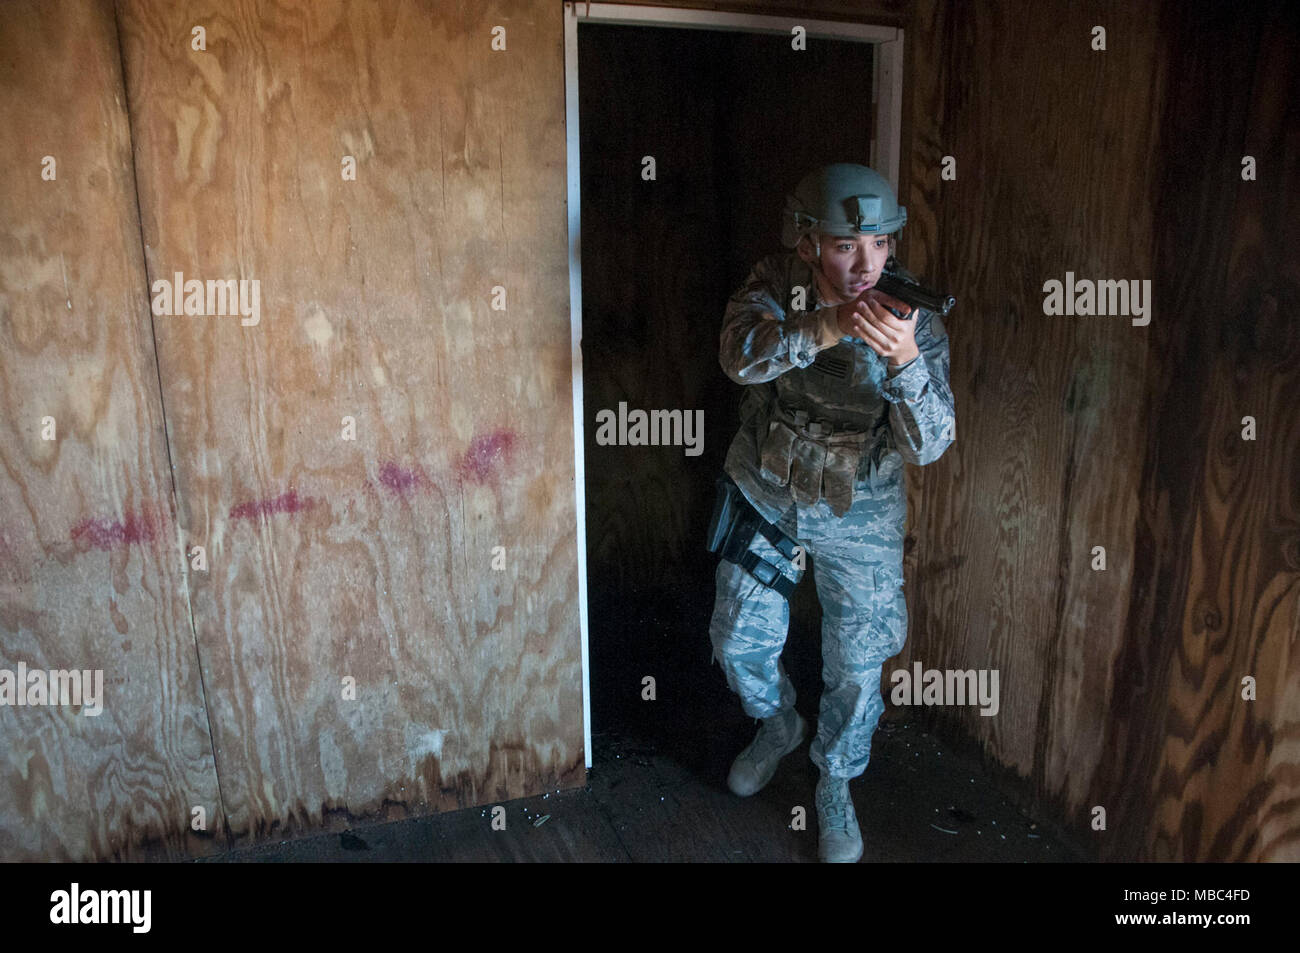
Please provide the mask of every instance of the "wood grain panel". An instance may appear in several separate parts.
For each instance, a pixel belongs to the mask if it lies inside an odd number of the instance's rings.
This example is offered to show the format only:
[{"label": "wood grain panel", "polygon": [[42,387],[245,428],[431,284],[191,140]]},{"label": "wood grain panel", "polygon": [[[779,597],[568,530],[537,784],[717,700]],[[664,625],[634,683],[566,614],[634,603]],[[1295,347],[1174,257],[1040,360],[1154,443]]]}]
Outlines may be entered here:
[{"label": "wood grain panel", "polygon": [[[260,279],[262,322],[246,328],[234,317],[159,318],[158,348],[184,528],[209,546],[211,569],[193,575],[194,611],[232,831],[237,840],[506,798],[582,783],[584,775],[576,568],[563,162],[562,6],[537,1],[503,11],[438,3],[209,5],[131,2],[121,8],[149,278]],[[207,29],[207,52],[191,51],[188,37],[196,23]],[[357,181],[342,181],[342,156],[356,156]],[[506,51],[491,50],[492,26],[506,26]],[[490,309],[496,285],[505,287],[507,311]],[[357,701],[341,698],[344,678],[356,679]],[[342,440],[344,416],[355,419],[356,441]],[[495,546],[505,547],[505,570],[491,569]]]},{"label": "wood grain panel", "polygon": [[[921,4],[911,75],[940,73],[945,79],[942,95],[923,82],[913,93],[914,180],[919,209],[939,208],[935,281],[954,289],[961,302],[949,323],[958,441],[942,459],[925,469],[910,511],[917,527],[912,638],[901,664],[1000,670],[1001,710],[991,719],[970,708],[945,714],[987,747],[988,757],[1049,787],[1069,811],[1079,805],[1090,776],[1075,769],[1101,759],[1107,672],[1120,640],[1132,567],[1130,558],[1144,425],[1139,412],[1146,334],[1123,317],[1045,317],[1042,283],[1071,271],[1081,277],[1149,277],[1150,170],[1142,162],[1152,149],[1152,131],[1131,117],[1149,117],[1156,94],[1152,28],[1136,11],[1115,10],[1105,22],[1126,41],[1105,54],[1093,53],[1086,42],[1094,13],[1064,14],[1050,4],[1012,13],[1009,5],[940,10]],[[1088,566],[1092,545],[1106,546],[1109,568],[1097,573]],[[940,181],[938,164],[945,154],[957,159],[957,181]],[[926,124],[940,94],[940,132]],[[1084,99],[1076,91],[1084,75],[1092,92]],[[1043,37],[1044,43],[1025,44],[1023,35]]]},{"label": "wood grain panel", "polygon": [[[922,0],[907,27],[913,184],[909,207],[938,210],[934,274],[963,301],[950,323],[959,441],[912,489],[916,540],[908,562],[912,634],[905,656],[936,667],[993,667],[1001,671],[1002,713],[989,719],[968,710],[910,710],[950,738],[973,738],[1033,809],[1057,811],[1101,859],[1294,860],[1295,830],[1295,625],[1295,416],[1279,396],[1294,389],[1294,215],[1284,183],[1297,180],[1285,89],[1294,85],[1296,33],[1277,5],[1248,15],[1209,15],[1170,2],[1159,19],[1114,3],[1081,12],[1066,4],[973,6]],[[1042,282],[1068,270],[1080,277],[1152,278],[1155,310],[1150,327],[1134,329],[1125,318],[1047,318],[1041,314]],[[1240,183],[1240,157],[1261,153],[1272,185]],[[1239,676],[1252,670],[1271,686],[1254,707],[1240,701]],[[1239,441],[1246,406],[1271,422],[1256,444]],[[1109,31],[1105,54],[1088,49],[1091,26],[1100,23]],[[957,182],[937,179],[942,154],[958,158]],[[1107,807],[1109,832],[1090,830],[1091,805]],[[1089,570],[1091,546],[1107,546],[1107,572]]]},{"label": "wood grain panel", "polygon": [[[1122,816],[1105,856],[1124,856],[1123,842],[1139,842],[1143,856],[1159,860],[1236,861],[1300,859],[1300,816],[1296,767],[1300,732],[1300,666],[1295,651],[1300,630],[1300,420],[1294,401],[1300,344],[1297,182],[1300,178],[1293,88],[1300,73],[1300,40],[1294,15],[1284,4],[1265,4],[1246,10],[1166,10],[1160,26],[1173,78],[1160,125],[1160,202],[1157,208],[1156,290],[1172,319],[1156,324],[1147,395],[1152,434],[1144,476],[1136,555],[1145,579],[1135,589],[1124,654],[1115,667],[1117,707],[1109,746],[1124,755],[1103,767],[1099,784],[1113,790],[1142,791],[1139,809]],[[1248,674],[1258,681],[1258,701],[1243,701],[1241,680]],[[1258,180],[1241,180],[1242,156],[1258,160]],[[1257,440],[1242,440],[1242,417],[1257,419]]]},{"label": "wood grain panel", "polygon": [[[119,50],[111,6],[88,2],[50,4],[22,2],[0,5],[0,126],[6,133],[0,156],[0,544],[0,667],[102,671],[102,714],[75,707],[0,707],[0,860],[176,859],[222,848],[225,840],[190,830],[192,807],[203,807],[208,831],[221,831],[223,819],[182,568],[144,276]],[[42,441],[42,417],[55,421],[57,440]],[[54,180],[41,179],[44,156],[54,158]]]}]

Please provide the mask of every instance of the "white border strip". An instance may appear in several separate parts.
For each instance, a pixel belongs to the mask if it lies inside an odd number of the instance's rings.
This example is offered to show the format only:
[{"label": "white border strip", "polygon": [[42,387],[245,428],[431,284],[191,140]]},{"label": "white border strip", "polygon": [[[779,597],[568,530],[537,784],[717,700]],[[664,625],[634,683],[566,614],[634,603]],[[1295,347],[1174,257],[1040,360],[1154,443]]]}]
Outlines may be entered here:
[{"label": "white border strip", "polygon": [[577,29],[580,22],[787,34],[793,26],[802,26],[811,37],[875,43],[873,98],[877,105],[871,164],[889,180],[897,195],[899,180],[903,68],[903,31],[896,28],[856,23],[692,9],[681,9],[571,0],[564,4],[564,35],[567,183],[573,419],[579,606],[582,660],[585,767],[592,768],[585,508],[585,443],[581,341],[582,336],[580,174]]},{"label": "white border strip", "polygon": [[585,454],[584,399],[581,342],[582,293],[581,288],[580,174],[577,17],[571,15],[573,3],[565,3],[564,28],[568,233],[571,341],[575,500],[576,512],[579,613],[580,618],[585,766],[589,769],[593,766],[591,737],[589,651],[585,509]]}]

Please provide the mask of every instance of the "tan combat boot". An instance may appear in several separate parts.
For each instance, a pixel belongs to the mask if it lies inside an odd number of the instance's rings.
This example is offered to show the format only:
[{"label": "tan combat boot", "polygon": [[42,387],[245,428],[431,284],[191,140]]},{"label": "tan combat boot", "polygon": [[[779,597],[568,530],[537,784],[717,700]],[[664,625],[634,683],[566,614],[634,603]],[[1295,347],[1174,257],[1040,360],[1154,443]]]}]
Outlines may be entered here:
[{"label": "tan combat boot", "polygon": [[847,779],[839,779],[822,774],[816,788],[815,798],[819,827],[819,859],[824,862],[855,863],[861,859],[863,852],[863,844],[851,797],[849,793]]},{"label": "tan combat boot", "polygon": [[731,791],[740,796],[750,796],[763,788],[771,780],[781,758],[797,748],[807,736],[808,729],[807,722],[792,708],[784,712],[764,719],[753,742],[738,755],[731,768],[727,783]]}]

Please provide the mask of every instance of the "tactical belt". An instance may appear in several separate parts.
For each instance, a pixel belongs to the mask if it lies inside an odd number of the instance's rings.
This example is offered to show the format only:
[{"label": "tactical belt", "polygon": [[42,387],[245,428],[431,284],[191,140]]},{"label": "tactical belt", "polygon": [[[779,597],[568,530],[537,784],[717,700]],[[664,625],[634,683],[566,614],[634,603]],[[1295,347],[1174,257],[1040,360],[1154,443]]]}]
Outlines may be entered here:
[{"label": "tactical belt", "polygon": [[794,591],[795,583],[782,573],[778,567],[748,549],[755,535],[759,533],[788,560],[794,562],[798,555],[798,543],[768,521],[755,509],[729,475],[724,473],[717,478],[715,505],[708,533],[707,550],[720,554],[723,559],[739,565],[764,585],[776,591],[788,600]]}]

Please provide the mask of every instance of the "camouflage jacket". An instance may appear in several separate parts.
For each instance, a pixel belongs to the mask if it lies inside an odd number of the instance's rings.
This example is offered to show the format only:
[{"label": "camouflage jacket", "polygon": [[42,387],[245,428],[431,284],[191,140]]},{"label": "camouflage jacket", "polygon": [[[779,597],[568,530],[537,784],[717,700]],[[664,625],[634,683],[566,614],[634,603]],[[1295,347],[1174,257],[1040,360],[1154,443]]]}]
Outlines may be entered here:
[{"label": "camouflage jacket", "polygon": [[[861,339],[840,336],[835,308],[822,300],[810,266],[791,252],[768,256],[755,265],[744,285],[735,291],[727,303],[720,336],[720,364],[730,379],[747,386],[740,408],[742,424],[729,449],[724,467],[766,519],[774,523],[795,502],[790,489],[764,478],[760,461],[773,413],[802,411],[832,428],[864,431],[868,433],[853,484],[852,501],[884,493],[904,494],[902,462],[924,465],[936,460],[955,439],[955,408],[949,381],[949,341],[940,316],[926,309],[913,309],[919,357],[899,368],[892,368]],[[802,288],[803,302],[795,298],[797,288]],[[795,310],[801,302],[809,309]],[[894,270],[908,274],[892,262]]]}]

